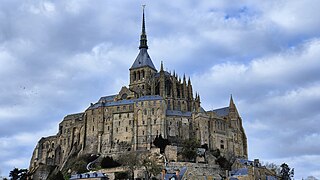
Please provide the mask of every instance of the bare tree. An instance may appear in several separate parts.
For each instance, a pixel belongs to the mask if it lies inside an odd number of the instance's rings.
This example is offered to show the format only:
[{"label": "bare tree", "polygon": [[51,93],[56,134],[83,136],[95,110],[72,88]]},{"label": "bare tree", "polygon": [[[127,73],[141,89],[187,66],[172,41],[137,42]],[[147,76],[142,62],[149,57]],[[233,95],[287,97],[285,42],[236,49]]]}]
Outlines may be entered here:
[{"label": "bare tree", "polygon": [[158,156],[160,155],[154,154],[148,154],[144,156],[143,155],[142,161],[142,165],[145,169],[147,173],[148,179],[150,179],[152,175],[155,176],[157,176],[161,171],[163,167],[162,167],[161,163],[158,162]]},{"label": "bare tree", "polygon": [[140,154],[137,152],[129,152],[125,154],[124,154],[119,158],[119,162],[129,170],[131,174],[131,179],[134,179],[134,171],[142,166],[140,159]]}]

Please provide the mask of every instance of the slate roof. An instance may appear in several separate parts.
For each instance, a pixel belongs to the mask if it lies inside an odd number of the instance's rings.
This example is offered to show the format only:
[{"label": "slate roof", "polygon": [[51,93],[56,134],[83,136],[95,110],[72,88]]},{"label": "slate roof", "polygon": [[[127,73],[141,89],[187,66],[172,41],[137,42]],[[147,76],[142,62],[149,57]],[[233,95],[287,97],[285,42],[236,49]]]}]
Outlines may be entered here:
[{"label": "slate roof", "polygon": [[70,180],[86,179],[92,179],[90,178],[94,179],[98,178],[105,179],[109,179],[106,174],[99,172],[86,172],[88,173],[76,174],[71,176]]},{"label": "slate roof", "polygon": [[110,96],[105,96],[100,98],[99,101],[100,102],[104,101],[105,102],[109,101],[113,101],[116,96],[117,95],[108,95]]},{"label": "slate roof", "polygon": [[90,106],[89,109],[94,109],[100,107],[105,107],[114,106],[123,105],[134,104],[135,102],[144,101],[159,100],[163,100],[163,98],[161,96],[157,95],[152,95],[148,96],[143,96],[137,99],[123,100],[107,102],[103,103],[104,102],[100,101],[103,97],[102,96],[98,102]]},{"label": "slate roof", "polygon": [[[175,172],[171,172],[170,174],[170,172],[164,175],[166,176],[164,178],[165,180],[169,180],[174,177],[176,180],[178,180],[176,175]],[[182,179],[187,170],[187,167],[182,167],[180,170],[179,174],[180,178],[178,179]]]},{"label": "slate roof", "polygon": [[185,112],[174,110],[167,110],[166,113],[168,116],[181,116],[190,117],[191,116],[191,112],[187,112],[189,111]]},{"label": "slate roof", "polygon": [[[171,74],[169,72],[165,71],[164,70],[164,75],[167,76],[171,76]],[[160,72],[156,73],[154,77],[157,77],[155,78],[160,77]]]},{"label": "slate roof", "polygon": [[157,95],[150,95],[146,96],[143,96],[135,100],[137,101],[141,101],[154,100],[163,100],[163,98],[161,96]]},{"label": "slate roof", "polygon": [[268,176],[267,175],[266,180],[277,180],[277,178],[273,176]]},{"label": "slate roof", "polygon": [[237,159],[239,162],[240,163],[244,165],[249,165],[254,163],[255,162],[245,159]]},{"label": "slate roof", "polygon": [[234,171],[231,172],[232,177],[233,176],[248,175],[248,168],[242,168],[238,169]]},{"label": "slate roof", "polygon": [[148,53],[146,48],[141,48],[139,53],[133,64],[130,69],[134,69],[147,66],[157,71]]},{"label": "slate roof", "polygon": [[229,113],[229,107],[223,107],[225,108],[221,108],[217,109],[211,111],[215,113],[219,116],[227,116]]}]

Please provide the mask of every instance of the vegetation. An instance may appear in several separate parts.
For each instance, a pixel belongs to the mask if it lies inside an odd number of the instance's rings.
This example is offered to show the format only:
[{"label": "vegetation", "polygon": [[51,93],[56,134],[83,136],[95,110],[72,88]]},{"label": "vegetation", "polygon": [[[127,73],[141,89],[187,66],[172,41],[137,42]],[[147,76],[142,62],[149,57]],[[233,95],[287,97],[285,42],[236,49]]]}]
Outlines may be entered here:
[{"label": "vegetation", "polygon": [[22,169],[14,168],[11,172],[10,170],[9,177],[11,177],[11,180],[26,180],[28,178],[29,174],[28,170],[26,169]]},{"label": "vegetation", "polygon": [[221,154],[219,149],[217,149],[210,152],[218,159],[216,159],[216,163],[219,164],[220,167],[224,170],[228,170],[230,171],[233,164],[235,162],[236,158],[234,154],[230,152],[225,154],[224,156],[222,155]]},{"label": "vegetation", "polygon": [[290,167],[285,163],[284,163],[279,167],[281,168],[280,173],[280,179],[283,180],[291,180],[293,178],[294,174],[294,168],[290,169]]},{"label": "vegetation", "polygon": [[53,174],[48,177],[48,180],[65,180],[64,176],[61,171],[59,171],[55,174]]},{"label": "vegetation", "polygon": [[102,159],[100,164],[101,168],[109,168],[118,167],[122,165],[118,162],[112,159],[114,158],[107,156]]},{"label": "vegetation", "polygon": [[154,155],[150,155],[145,157],[144,156],[142,163],[142,165],[145,169],[147,173],[148,179],[151,179],[152,176],[156,176],[161,172],[162,168],[162,166],[158,163],[157,162],[157,157]]},{"label": "vegetation", "polygon": [[197,139],[193,138],[192,138],[185,140],[183,143],[182,151],[181,153],[183,157],[189,161],[193,161],[194,162],[197,156],[197,148],[200,147],[200,144]]},{"label": "vegetation", "polygon": [[156,176],[161,172],[162,168],[161,163],[160,165],[157,161],[157,155],[147,154],[142,154],[138,152],[128,152],[128,153],[121,156],[118,161],[122,164],[122,166],[126,167],[130,176],[126,178],[134,179],[134,170],[144,167],[148,176],[148,179],[151,179],[152,176]]},{"label": "vegetation", "polygon": [[278,175],[279,175],[281,170],[279,165],[278,165],[274,163],[265,162],[264,164],[263,162],[263,166],[264,166],[268,169],[273,171]]},{"label": "vegetation", "polygon": [[129,152],[123,155],[119,158],[119,162],[128,169],[131,174],[131,179],[134,179],[134,170],[139,169],[137,168],[141,167],[141,162],[139,157],[139,153],[137,152]]},{"label": "vegetation", "polygon": [[69,177],[71,173],[83,173],[87,172],[87,171],[86,167],[89,162],[91,162],[97,158],[99,156],[87,154],[78,157],[75,155],[77,154],[73,155],[68,159],[67,163],[64,167],[62,171],[63,176],[64,174],[65,179]]},{"label": "vegetation", "polygon": [[170,144],[169,140],[167,139],[163,139],[162,135],[161,134],[158,136],[156,136],[155,141],[154,139],[153,143],[156,147],[160,148],[160,153],[164,153],[166,146]]},{"label": "vegetation", "polygon": [[116,172],[115,175],[115,179],[121,180],[125,180],[129,178],[129,173],[127,172]]}]

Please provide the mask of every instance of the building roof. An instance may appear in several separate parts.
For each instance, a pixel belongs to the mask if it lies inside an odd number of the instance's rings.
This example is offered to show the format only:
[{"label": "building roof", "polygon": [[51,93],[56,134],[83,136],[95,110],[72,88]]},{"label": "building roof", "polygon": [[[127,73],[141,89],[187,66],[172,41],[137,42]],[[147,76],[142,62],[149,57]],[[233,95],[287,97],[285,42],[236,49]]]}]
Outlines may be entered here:
[{"label": "building roof", "polygon": [[190,117],[192,113],[188,111],[186,112],[184,112],[176,110],[167,110],[166,113],[168,116],[181,116]]},{"label": "building roof", "polygon": [[229,113],[229,107],[223,107],[225,108],[221,108],[210,111],[215,113],[219,116],[227,116]]},{"label": "building roof", "polygon": [[161,96],[157,95],[149,95],[147,96],[143,96],[137,99],[127,99],[116,101],[111,101],[104,102],[100,100],[103,98],[107,98],[112,96],[101,97],[99,101],[97,103],[93,104],[88,108],[90,109],[94,109],[100,107],[105,107],[114,106],[123,105],[134,104],[136,102],[145,101],[162,100],[164,99]]},{"label": "building roof", "polygon": [[237,159],[238,162],[244,165],[253,165],[254,161],[252,161],[245,159]]},{"label": "building roof", "polygon": [[[175,170],[171,169],[167,169],[168,173],[166,174],[165,175],[164,179],[167,180],[169,180],[174,177],[176,180],[178,180],[176,174]],[[179,174],[180,178],[178,179],[182,179],[187,170],[187,167],[182,167],[180,170]]]},{"label": "building roof", "polygon": [[[165,71],[164,70],[164,75],[167,76],[169,76],[170,78],[171,74],[169,72]],[[154,77],[157,77],[155,78],[160,77],[160,72],[157,72]]]},{"label": "building roof", "polygon": [[96,178],[107,179],[107,178],[106,174],[99,172],[86,172],[88,173],[76,174],[71,176],[70,180],[86,179]]},{"label": "building roof", "polygon": [[142,48],[139,53],[137,57],[131,67],[130,70],[132,69],[136,69],[142,67],[149,67],[155,70],[156,71],[157,71],[148,53],[146,48]]},{"label": "building roof", "polygon": [[248,168],[241,168],[233,171],[231,171],[231,175],[234,176],[248,175]]},{"label": "building roof", "polygon": [[156,100],[163,100],[163,98],[161,96],[157,95],[146,95],[148,96],[143,96],[135,100],[137,101],[141,101]]},{"label": "building roof", "polygon": [[114,99],[117,95],[111,95],[107,96],[104,96],[99,99],[99,102],[102,102],[113,101]]}]

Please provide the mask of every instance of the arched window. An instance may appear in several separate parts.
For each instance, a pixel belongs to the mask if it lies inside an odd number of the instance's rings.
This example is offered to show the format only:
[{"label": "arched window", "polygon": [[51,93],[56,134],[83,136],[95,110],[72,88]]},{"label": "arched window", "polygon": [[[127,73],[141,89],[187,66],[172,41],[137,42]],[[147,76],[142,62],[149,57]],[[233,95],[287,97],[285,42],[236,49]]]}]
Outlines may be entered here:
[{"label": "arched window", "polygon": [[137,72],[138,80],[140,80],[140,71]]},{"label": "arched window", "polygon": [[143,69],[142,71],[142,78],[146,77],[145,76],[145,73]]}]

